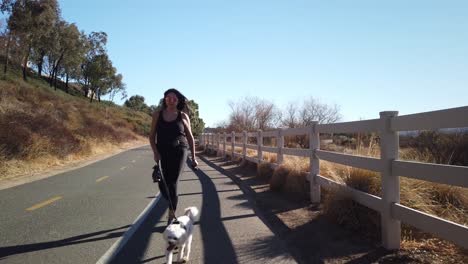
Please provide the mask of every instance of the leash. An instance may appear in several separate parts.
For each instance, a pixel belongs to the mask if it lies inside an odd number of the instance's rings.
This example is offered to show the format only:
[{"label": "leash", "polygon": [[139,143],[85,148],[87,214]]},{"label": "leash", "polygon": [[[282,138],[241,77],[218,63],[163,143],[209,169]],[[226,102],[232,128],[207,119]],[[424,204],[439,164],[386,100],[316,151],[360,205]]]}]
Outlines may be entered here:
[{"label": "leash", "polygon": [[161,180],[166,192],[169,203],[170,210],[174,213],[175,221],[174,221],[171,223],[178,224],[179,224],[179,222],[175,216],[175,210],[172,201],[170,197],[170,195],[168,187],[166,183],[166,181],[161,169],[160,162],[159,160],[153,169],[157,169],[160,172]]},{"label": "leash", "polygon": [[[175,210],[171,199],[170,196],[168,187],[160,165],[160,159],[153,168],[155,170],[158,172],[160,179],[161,182],[162,180],[162,183],[166,192],[169,203],[170,210],[173,212],[174,212],[174,217],[175,215]],[[190,165],[190,166],[194,171],[198,171],[199,170],[198,166],[196,166]],[[154,172],[153,175],[153,182],[157,182],[159,180],[158,179],[154,177]],[[179,224],[179,222],[177,219],[175,216],[175,221],[172,222],[175,224]]]}]

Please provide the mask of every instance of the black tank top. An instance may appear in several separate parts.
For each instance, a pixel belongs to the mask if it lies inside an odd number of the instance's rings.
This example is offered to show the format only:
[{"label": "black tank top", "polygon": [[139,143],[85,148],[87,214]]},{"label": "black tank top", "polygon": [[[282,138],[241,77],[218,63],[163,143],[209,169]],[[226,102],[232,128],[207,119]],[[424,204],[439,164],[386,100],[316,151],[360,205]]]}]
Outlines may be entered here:
[{"label": "black tank top", "polygon": [[188,146],[186,139],[185,130],[182,118],[181,112],[179,110],[177,117],[174,121],[165,121],[163,115],[163,111],[159,112],[159,116],[156,128],[157,134],[157,147],[175,147],[179,146],[186,147]]}]

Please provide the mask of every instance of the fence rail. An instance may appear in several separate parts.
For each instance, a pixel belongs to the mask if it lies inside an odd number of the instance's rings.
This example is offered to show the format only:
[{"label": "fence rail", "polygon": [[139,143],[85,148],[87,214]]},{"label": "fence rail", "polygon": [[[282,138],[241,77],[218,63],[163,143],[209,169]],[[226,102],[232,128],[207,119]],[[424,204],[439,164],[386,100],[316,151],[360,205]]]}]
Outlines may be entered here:
[{"label": "fence rail", "polygon": [[329,124],[325,124],[317,125],[317,133],[343,133],[366,132],[374,132],[379,130],[383,127],[381,119],[375,119],[371,120],[367,120],[348,122]]},{"label": "fence rail", "polygon": [[[379,119],[329,124],[320,124],[314,123],[309,127],[294,128],[252,132],[215,134],[202,134],[200,140],[201,144],[208,148],[220,151],[222,155],[238,156],[255,163],[262,162],[263,151],[277,153],[277,165],[283,163],[283,155],[290,155],[310,158],[310,173],[309,177],[311,201],[315,203],[320,202],[320,187],[325,188],[338,187],[348,193],[353,200],[381,214],[382,238],[383,246],[388,249],[399,249],[401,239],[401,221],[420,229],[456,243],[464,248],[468,248],[468,227],[404,206],[400,204],[400,187],[399,176],[468,188],[468,167],[405,161],[399,160],[398,154],[399,148],[398,131],[468,127],[468,106],[457,108],[400,116],[395,111],[381,112]],[[359,133],[362,132],[380,132],[381,158],[364,157],[320,150],[319,138],[320,133]],[[354,167],[380,172],[381,178],[382,198],[352,188],[319,175],[321,159]],[[309,149],[291,148],[284,148],[284,136],[294,136],[297,135],[309,135]],[[277,147],[263,146],[263,138],[276,137]],[[247,148],[257,150],[257,157],[248,157],[246,152]],[[247,144],[247,138],[257,138],[257,144]],[[242,153],[237,153],[233,147],[242,147]],[[227,145],[231,145],[231,153],[226,152]],[[242,142],[237,142],[235,138],[242,139]]]}]

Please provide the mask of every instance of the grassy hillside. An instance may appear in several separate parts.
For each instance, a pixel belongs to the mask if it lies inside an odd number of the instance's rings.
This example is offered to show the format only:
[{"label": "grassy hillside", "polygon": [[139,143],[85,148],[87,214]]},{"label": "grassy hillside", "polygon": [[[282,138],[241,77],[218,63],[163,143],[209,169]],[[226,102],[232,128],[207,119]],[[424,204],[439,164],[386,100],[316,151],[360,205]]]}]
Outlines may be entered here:
[{"label": "grassy hillside", "polygon": [[126,142],[140,140],[149,133],[151,117],[145,113],[134,111],[124,107],[117,106],[109,102],[89,103],[88,99],[83,97],[70,95],[60,90],[55,91],[43,80],[34,76],[25,83],[19,76],[19,71],[8,75],[4,80],[0,80],[0,179],[10,178],[71,160],[82,159],[98,152],[102,152]]}]

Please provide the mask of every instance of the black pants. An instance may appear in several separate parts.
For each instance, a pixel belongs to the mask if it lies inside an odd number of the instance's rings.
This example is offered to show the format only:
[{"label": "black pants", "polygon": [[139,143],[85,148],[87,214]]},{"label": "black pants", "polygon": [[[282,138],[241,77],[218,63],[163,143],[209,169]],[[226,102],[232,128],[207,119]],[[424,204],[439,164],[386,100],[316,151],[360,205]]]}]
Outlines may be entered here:
[{"label": "black pants", "polygon": [[158,151],[160,155],[161,159],[161,165],[162,173],[167,186],[168,194],[165,187],[163,181],[158,182],[160,191],[163,197],[169,202],[168,196],[175,212],[178,203],[177,186],[179,177],[182,173],[184,169],[187,158],[187,147],[180,146],[174,147],[168,147],[158,146]]}]

